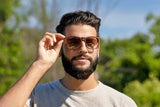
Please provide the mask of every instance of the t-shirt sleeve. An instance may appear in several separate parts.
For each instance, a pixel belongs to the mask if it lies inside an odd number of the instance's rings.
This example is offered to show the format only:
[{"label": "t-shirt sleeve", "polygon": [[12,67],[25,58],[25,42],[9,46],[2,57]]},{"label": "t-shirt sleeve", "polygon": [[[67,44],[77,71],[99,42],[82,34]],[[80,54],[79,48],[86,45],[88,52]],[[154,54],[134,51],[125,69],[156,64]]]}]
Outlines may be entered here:
[{"label": "t-shirt sleeve", "polygon": [[120,106],[125,107],[137,107],[137,106],[134,100],[127,96],[125,96],[127,97],[123,99],[121,104],[123,104]]}]

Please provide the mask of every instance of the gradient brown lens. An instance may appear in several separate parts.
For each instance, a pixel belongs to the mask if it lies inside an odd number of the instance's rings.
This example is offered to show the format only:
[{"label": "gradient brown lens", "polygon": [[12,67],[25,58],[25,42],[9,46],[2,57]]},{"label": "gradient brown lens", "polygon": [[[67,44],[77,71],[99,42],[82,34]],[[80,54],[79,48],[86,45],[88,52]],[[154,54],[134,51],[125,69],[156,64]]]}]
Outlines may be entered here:
[{"label": "gradient brown lens", "polygon": [[81,47],[81,41],[85,41],[86,47],[89,49],[94,49],[98,47],[100,39],[99,37],[92,37],[82,38],[71,36],[72,37],[65,38],[65,40],[66,44],[69,49],[77,49]]},{"label": "gradient brown lens", "polygon": [[99,43],[99,39],[96,37],[89,37],[87,38],[86,39],[86,44],[87,48],[97,48],[97,47]]}]

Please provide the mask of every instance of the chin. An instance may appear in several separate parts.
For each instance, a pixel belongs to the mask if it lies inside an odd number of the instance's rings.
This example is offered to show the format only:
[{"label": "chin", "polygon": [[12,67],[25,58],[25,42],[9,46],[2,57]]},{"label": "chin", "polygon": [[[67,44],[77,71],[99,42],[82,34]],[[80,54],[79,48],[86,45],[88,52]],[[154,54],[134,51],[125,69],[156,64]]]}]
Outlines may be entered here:
[{"label": "chin", "polygon": [[62,52],[62,62],[65,72],[72,76],[73,77],[77,79],[81,79],[84,80],[88,78],[96,69],[96,67],[98,63],[98,57],[94,58],[96,59],[92,61],[93,60],[86,60],[88,61],[80,60],[73,60],[71,61],[66,57],[65,56]]},{"label": "chin", "polygon": [[85,61],[78,61],[76,60],[71,63],[76,66],[79,65],[77,66],[81,65],[79,66],[83,65],[81,66],[85,65],[88,66],[92,63],[91,62],[87,60]]},{"label": "chin", "polygon": [[89,68],[90,65],[88,64],[79,65],[81,64],[77,65],[74,66],[78,69],[80,69],[84,71]]}]

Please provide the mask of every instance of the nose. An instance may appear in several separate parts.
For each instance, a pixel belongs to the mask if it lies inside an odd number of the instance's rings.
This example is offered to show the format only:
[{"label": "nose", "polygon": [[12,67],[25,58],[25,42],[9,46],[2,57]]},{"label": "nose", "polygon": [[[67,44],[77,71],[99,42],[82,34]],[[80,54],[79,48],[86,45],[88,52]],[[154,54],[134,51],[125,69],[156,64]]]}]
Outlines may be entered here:
[{"label": "nose", "polygon": [[88,52],[88,50],[86,46],[85,41],[82,41],[81,44],[81,48],[80,46],[79,52],[83,54]]}]

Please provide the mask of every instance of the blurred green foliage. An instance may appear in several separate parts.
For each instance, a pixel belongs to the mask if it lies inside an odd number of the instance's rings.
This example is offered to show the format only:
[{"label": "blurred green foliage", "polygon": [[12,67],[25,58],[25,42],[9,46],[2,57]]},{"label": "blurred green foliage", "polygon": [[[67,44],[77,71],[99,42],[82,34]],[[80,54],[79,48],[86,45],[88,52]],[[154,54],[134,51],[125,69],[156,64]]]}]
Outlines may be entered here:
[{"label": "blurred green foliage", "polygon": [[147,18],[149,19],[146,21],[153,21],[153,23],[150,29],[150,31],[153,35],[154,38],[153,45],[157,45],[160,46],[160,16],[154,16],[154,15],[150,13]]},{"label": "blurred green foliage", "polygon": [[19,77],[23,73],[24,65],[23,59],[24,59],[22,48],[21,40],[19,39],[20,29],[17,28],[19,21],[19,17],[15,10],[15,8],[20,6],[20,4],[18,0],[1,0],[0,7],[0,95],[2,95],[8,88],[14,84]]},{"label": "blurred green foliage", "polygon": [[[100,64],[105,65],[104,68],[103,73],[100,77],[100,80],[109,85],[121,91],[122,91],[125,86],[125,84],[136,79],[142,82],[143,81],[149,77],[149,72],[151,72],[150,64],[150,60],[154,59],[153,53],[152,52],[152,48],[149,42],[149,36],[147,35],[142,34],[138,33],[130,39],[116,40],[112,41],[108,40],[109,41],[105,42],[105,46],[101,48],[101,58],[103,58],[104,59],[100,59]],[[105,60],[107,59],[108,61]]]},{"label": "blurred green foliage", "polygon": [[159,92],[160,84],[160,18],[158,15],[157,17],[152,14],[149,14],[146,19],[148,23],[149,22],[152,21],[152,23],[148,34],[139,33],[135,34],[132,38],[128,39],[116,40],[112,40],[102,41],[101,48],[100,67],[101,65],[100,79],[102,82],[121,91],[125,93],[135,100],[138,106],[141,107],[157,107],[160,105],[159,101],[160,97],[160,90]]},{"label": "blurred green foliage", "polygon": [[[120,91],[125,93],[135,100],[139,107],[158,107],[159,103],[160,91],[159,92],[160,84],[160,22],[160,16],[154,16],[151,12],[146,18],[146,23],[151,23],[150,29],[147,34],[140,33],[140,32],[132,36],[133,37],[128,39],[102,40],[101,43],[101,47],[99,63],[97,71],[98,71],[100,81]],[[23,15],[19,15],[18,8],[21,7],[21,0],[1,0],[0,7],[0,95],[2,95],[10,86],[14,84],[17,79],[26,71],[26,67],[28,67],[36,56],[36,52],[35,49],[40,38],[43,36],[44,32],[49,31],[54,32],[54,28],[58,21],[57,21],[59,10],[54,9],[53,7],[58,6],[54,0],[53,4],[49,7],[47,1],[42,0],[38,1],[31,0],[32,5],[25,10],[20,10]],[[60,58],[56,63],[44,77],[40,82],[47,82],[55,79],[64,74],[60,74],[63,70],[61,65]],[[38,23],[35,27],[31,27],[26,25],[20,28],[19,29],[20,19],[23,18],[23,23],[26,23],[30,16],[34,17],[38,22]],[[47,11],[46,7],[50,8]],[[23,30],[23,33],[20,31]]]},{"label": "blurred green foliage", "polygon": [[159,107],[160,103],[159,98],[160,100],[160,81],[156,78],[152,78],[150,79],[146,79],[144,82],[140,83],[140,82],[136,80],[132,82],[131,82],[125,87],[124,92],[134,99],[136,102],[138,107]]}]

